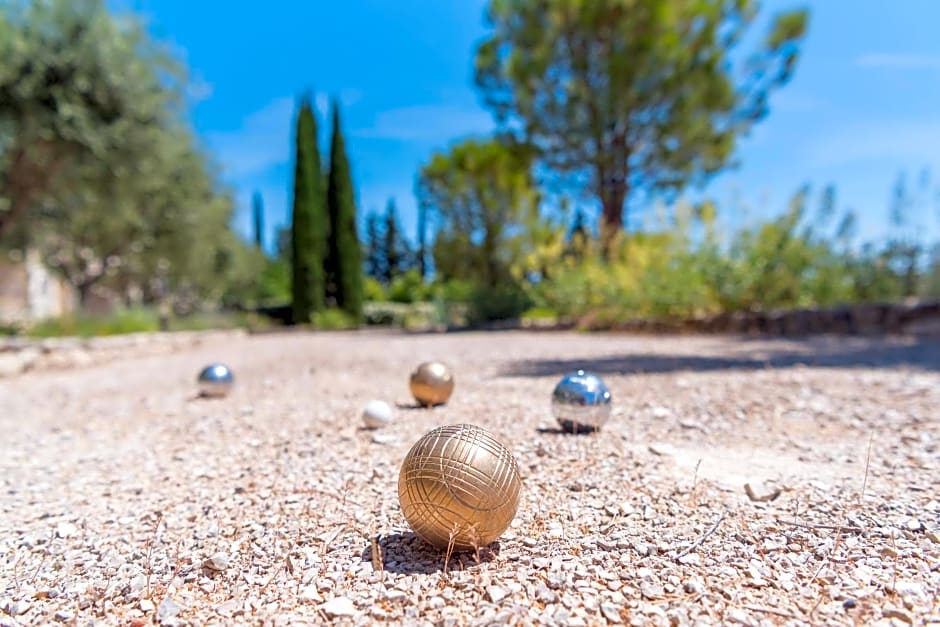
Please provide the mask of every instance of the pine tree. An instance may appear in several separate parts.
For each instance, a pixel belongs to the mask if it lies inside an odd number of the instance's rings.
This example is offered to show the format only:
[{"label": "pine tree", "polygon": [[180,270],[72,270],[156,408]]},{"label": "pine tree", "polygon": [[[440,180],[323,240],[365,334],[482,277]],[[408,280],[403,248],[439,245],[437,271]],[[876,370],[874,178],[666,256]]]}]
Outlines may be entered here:
[{"label": "pine tree", "polygon": [[253,216],[254,236],[255,244],[259,249],[263,250],[263,217],[264,212],[263,199],[260,193],[256,191],[253,197]]},{"label": "pine tree", "polygon": [[426,239],[427,233],[427,214],[428,208],[425,202],[419,200],[418,213],[418,221],[417,228],[418,232],[417,263],[418,271],[422,279],[425,279],[427,275],[426,269],[427,249],[427,243]]},{"label": "pine tree", "polygon": [[565,248],[564,253],[565,257],[572,257],[579,260],[583,259],[586,247],[590,237],[586,219],[583,210],[579,207],[576,211]]},{"label": "pine tree", "polygon": [[335,304],[357,321],[361,319],[363,298],[362,253],[357,231],[355,202],[352,179],[342,131],[338,102],[333,102],[333,121],[327,195],[327,204],[329,219],[331,225],[326,266],[329,294],[335,300]]},{"label": "pine tree", "polygon": [[397,210],[394,199],[389,199],[385,217],[384,248],[385,260],[383,269],[385,273],[384,278],[386,283],[390,283],[395,277],[408,271],[411,267],[411,256],[412,251],[403,237],[398,223]]},{"label": "pine tree", "polygon": [[378,214],[371,210],[366,219],[366,252],[365,269],[366,275],[375,279],[381,282],[385,280],[385,254],[384,241],[380,227],[380,218]]},{"label": "pine tree", "polygon": [[323,308],[325,288],[323,265],[326,249],[327,222],[323,205],[322,178],[317,138],[316,120],[309,100],[306,96],[302,99],[297,119],[295,137],[295,168],[293,210],[291,236],[292,284],[292,306],[293,322],[302,324],[310,321],[312,314]]}]

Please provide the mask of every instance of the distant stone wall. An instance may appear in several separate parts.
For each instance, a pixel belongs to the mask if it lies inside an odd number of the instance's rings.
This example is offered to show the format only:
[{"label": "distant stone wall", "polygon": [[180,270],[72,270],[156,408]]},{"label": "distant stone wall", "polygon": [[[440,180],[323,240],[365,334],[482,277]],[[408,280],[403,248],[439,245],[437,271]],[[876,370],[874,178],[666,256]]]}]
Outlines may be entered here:
[{"label": "distant stone wall", "polygon": [[37,251],[29,250],[22,259],[0,257],[0,322],[8,323],[18,323],[31,322],[64,315],[74,310],[75,292],[68,283],[51,273],[42,262]]},{"label": "distant stone wall", "polygon": [[134,356],[144,356],[170,353],[206,343],[228,341],[246,335],[246,330],[232,330],[154,333],[140,333],[87,339],[73,338],[60,338],[40,340],[30,340],[19,338],[0,339],[0,377],[16,375],[27,371],[61,369],[90,366]]},{"label": "distant stone wall", "polygon": [[[738,312],[685,320],[669,321],[635,320],[617,324],[613,330],[633,332],[664,332],[721,333],[772,336],[805,336],[818,334],[867,335],[894,335],[899,334],[940,336],[940,301],[906,304],[863,304],[830,308],[810,308],[763,312]],[[606,328],[599,324],[594,325],[589,317],[572,326],[586,330]]]}]

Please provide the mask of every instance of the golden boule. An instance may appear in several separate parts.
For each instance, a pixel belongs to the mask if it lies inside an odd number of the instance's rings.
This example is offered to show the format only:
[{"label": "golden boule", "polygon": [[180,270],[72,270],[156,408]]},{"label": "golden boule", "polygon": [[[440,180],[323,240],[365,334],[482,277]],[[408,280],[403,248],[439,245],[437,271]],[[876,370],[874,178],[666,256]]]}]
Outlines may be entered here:
[{"label": "golden boule", "polygon": [[440,362],[423,362],[410,375],[410,391],[419,404],[426,406],[433,406],[445,404],[449,399],[454,389],[455,381],[452,373],[448,367]]},{"label": "golden boule", "polygon": [[438,427],[425,434],[412,447],[402,463],[398,485],[399,501],[406,520],[417,536],[441,549],[465,550],[484,547],[496,540],[508,527],[517,512],[521,492],[522,482],[517,463],[510,450],[485,429],[468,423]]}]

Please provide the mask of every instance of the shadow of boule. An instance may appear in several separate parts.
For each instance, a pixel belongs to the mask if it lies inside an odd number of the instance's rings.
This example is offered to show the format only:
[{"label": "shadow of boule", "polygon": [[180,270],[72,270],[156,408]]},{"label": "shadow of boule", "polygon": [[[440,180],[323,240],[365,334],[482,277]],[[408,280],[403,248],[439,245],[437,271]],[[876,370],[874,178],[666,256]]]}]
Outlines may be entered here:
[{"label": "shadow of boule", "polygon": [[[376,545],[380,550],[383,570],[398,574],[433,574],[444,570],[446,552],[429,544],[410,531],[377,536]],[[477,556],[474,550],[453,552],[447,564],[449,571],[461,571],[477,565]],[[486,563],[494,560],[499,554],[499,542],[495,541],[486,547],[479,549],[479,563]],[[362,561],[372,562],[374,558],[373,551],[373,542],[369,541],[361,553]]]}]

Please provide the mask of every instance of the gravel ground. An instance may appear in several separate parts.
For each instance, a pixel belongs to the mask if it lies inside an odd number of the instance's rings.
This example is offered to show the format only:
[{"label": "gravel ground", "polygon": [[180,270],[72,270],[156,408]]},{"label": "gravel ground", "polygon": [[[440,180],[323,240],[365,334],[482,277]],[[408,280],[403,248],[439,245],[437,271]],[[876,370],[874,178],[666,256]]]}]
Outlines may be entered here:
[{"label": "gravel ground", "polygon": [[[28,373],[0,381],[0,624],[366,624],[380,621],[427,625],[498,624],[940,624],[940,342],[819,338],[800,342],[706,337],[646,337],[519,332],[414,336],[369,332],[253,336],[155,357],[138,356],[76,370]],[[396,489],[399,464],[415,439],[435,425],[473,421],[493,431],[514,451],[524,476],[523,497],[514,523],[498,542],[480,552],[445,557],[412,536],[400,513]],[[549,394],[558,377],[581,366],[603,375],[614,395],[615,413],[601,433],[583,436],[559,434],[549,411]],[[454,368],[457,386],[449,405],[431,410],[414,408],[407,389],[408,372],[425,359],[442,359]],[[238,380],[231,396],[218,401],[193,398],[197,370],[213,359],[230,363]],[[393,424],[375,433],[361,428],[360,411],[372,397],[398,404]]]}]

